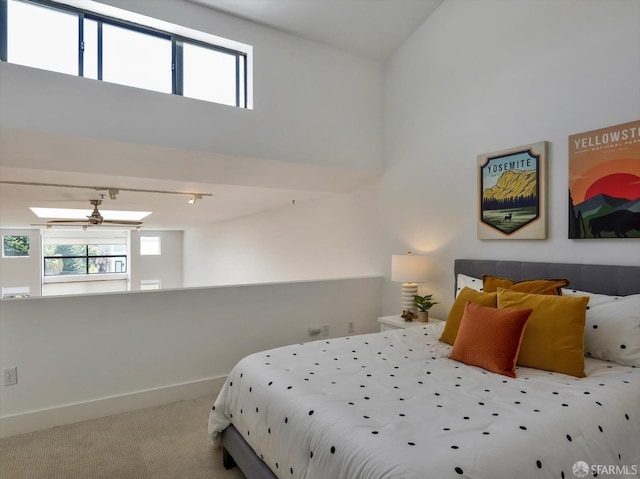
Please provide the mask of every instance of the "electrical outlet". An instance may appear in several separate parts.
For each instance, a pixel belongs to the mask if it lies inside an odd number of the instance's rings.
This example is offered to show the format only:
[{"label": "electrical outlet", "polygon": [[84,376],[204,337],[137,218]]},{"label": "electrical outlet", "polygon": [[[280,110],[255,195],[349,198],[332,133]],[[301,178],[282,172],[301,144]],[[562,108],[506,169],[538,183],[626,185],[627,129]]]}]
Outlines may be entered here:
[{"label": "electrical outlet", "polygon": [[321,328],[316,326],[314,327],[310,327],[308,328],[308,332],[309,336],[312,336],[317,335],[321,333]]},{"label": "electrical outlet", "polygon": [[3,370],[4,386],[8,386],[17,384],[17,368],[15,367],[13,368],[8,368]]},{"label": "electrical outlet", "polygon": [[351,321],[349,322],[348,323],[348,333],[353,333],[355,330],[354,323],[355,322]]},{"label": "electrical outlet", "polygon": [[323,325],[322,328],[322,335],[325,337],[329,336],[330,332],[330,330],[329,325]]}]

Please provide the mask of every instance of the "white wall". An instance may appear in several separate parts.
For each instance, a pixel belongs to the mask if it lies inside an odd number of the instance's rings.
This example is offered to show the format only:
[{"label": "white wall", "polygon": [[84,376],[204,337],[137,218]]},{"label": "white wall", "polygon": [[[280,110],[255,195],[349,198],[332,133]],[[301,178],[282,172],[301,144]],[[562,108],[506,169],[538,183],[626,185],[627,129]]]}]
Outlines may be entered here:
[{"label": "white wall", "polygon": [[206,394],[213,398],[227,373],[244,355],[283,345],[321,338],[308,336],[309,326],[330,325],[330,337],[347,335],[347,323],[353,320],[356,333],[374,332],[377,328],[376,320],[381,310],[381,277],[328,281],[138,292],[131,293],[0,301],[0,368],[18,367],[18,385],[0,388],[0,437],[27,431]]},{"label": "white wall", "polygon": [[[241,283],[381,273],[390,278],[390,255],[412,251],[430,256],[430,278],[420,291],[434,293],[440,304],[433,308],[433,316],[445,317],[453,299],[453,259],[460,257],[628,264],[640,264],[638,240],[568,240],[568,135],[640,118],[640,67],[639,32],[640,1],[615,0],[611,2],[575,0],[526,2],[447,0],[395,54],[386,68],[384,111],[384,172],[379,182],[348,195],[316,202],[308,206],[235,220],[187,233],[184,244],[211,245],[214,253],[199,265],[194,258],[185,258],[185,282],[202,281],[206,284]],[[480,241],[476,239],[477,190],[476,155],[540,141],[549,141],[548,176],[548,241]],[[384,314],[393,314],[401,310],[400,284],[385,282]]]},{"label": "white wall", "polygon": [[372,184],[361,188],[352,194],[336,195],[326,199],[304,204],[293,204],[288,208],[216,224],[206,227],[186,231],[184,239],[184,277],[186,286],[234,284],[340,278],[361,276],[380,275],[382,270],[379,264],[376,185]]},{"label": "white wall", "polygon": [[[130,238],[131,284],[130,291],[139,291],[141,280],[160,280],[161,288],[166,289],[181,288],[183,284],[183,231],[161,231],[145,230],[140,232],[132,231]],[[161,245],[161,255],[140,255],[140,236],[159,237]]]},{"label": "white wall", "polygon": [[[42,296],[74,295],[91,294],[118,292],[126,292],[128,289],[128,283],[127,279],[106,279],[104,276],[99,278],[91,278],[80,281],[63,281],[47,282],[42,285]],[[69,278],[61,278],[65,280]]]},{"label": "white wall", "polygon": [[[636,240],[568,240],[568,135],[640,119],[640,1],[540,0],[533,2],[447,0],[394,55],[388,66],[385,87],[385,171],[380,183],[380,207],[384,258],[409,249],[430,255],[432,271],[431,281],[421,286],[443,303],[433,308],[433,316],[444,316],[453,301],[453,260],[457,257],[623,264],[640,265],[640,243]],[[476,155],[540,141],[550,141],[548,165],[548,241],[477,241],[476,237],[477,191]],[[392,314],[400,306],[400,290],[396,284],[386,283],[384,312]]]},{"label": "white wall", "polygon": [[[107,4],[118,6],[167,21],[253,45],[254,49],[254,110],[247,110],[5,63],[0,64],[0,127],[177,148],[216,154],[378,171],[381,165],[382,100],[382,68],[379,64],[190,3],[147,0],[105,0]],[[51,152],[52,157],[0,158],[0,165],[48,170],[85,172],[200,182],[215,178],[200,162],[191,164],[178,154],[173,159],[112,157],[109,162],[74,161]]]},{"label": "white wall", "polygon": [[39,230],[29,229],[0,229],[0,242],[3,235],[14,236],[29,236],[30,249],[28,257],[3,258],[0,250],[0,292],[2,288],[25,287],[29,287],[30,296],[41,296],[41,269],[42,265],[41,250],[41,238]]}]

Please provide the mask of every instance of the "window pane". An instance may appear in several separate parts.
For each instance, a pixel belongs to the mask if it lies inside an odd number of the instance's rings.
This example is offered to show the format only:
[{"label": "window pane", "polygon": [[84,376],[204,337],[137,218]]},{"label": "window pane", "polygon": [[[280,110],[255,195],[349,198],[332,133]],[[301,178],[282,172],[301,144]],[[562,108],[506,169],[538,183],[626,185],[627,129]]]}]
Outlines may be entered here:
[{"label": "window pane", "polygon": [[29,236],[11,236],[7,235],[3,236],[3,240],[2,251],[3,257],[29,257]]},{"label": "window pane", "polygon": [[126,245],[112,245],[102,244],[100,245],[88,245],[88,254],[91,255],[101,256],[102,255],[126,255]]},{"label": "window pane", "polygon": [[22,286],[20,287],[2,287],[2,299],[25,298],[30,297],[30,286]]},{"label": "window pane", "polygon": [[183,84],[183,96],[234,106],[236,105],[236,56],[211,49],[198,46],[192,44],[184,43],[183,48],[183,61],[184,65]]},{"label": "window pane", "polygon": [[61,244],[57,245],[45,245],[45,256],[86,256],[87,252],[87,249],[86,245],[78,244]]},{"label": "window pane", "polygon": [[245,68],[245,57],[239,57],[239,63],[238,61],[239,69],[239,100],[238,106],[242,108],[246,108],[246,102],[245,73],[246,75]]},{"label": "window pane", "polygon": [[161,246],[160,237],[140,237],[140,255],[161,255]]},{"label": "window pane", "polygon": [[89,274],[110,273],[122,273],[126,272],[126,257],[110,257],[106,256],[104,257],[99,257],[89,258]]},{"label": "window pane", "polygon": [[103,80],[120,84],[143,88],[166,93],[172,93],[172,74],[171,67],[172,49],[170,40],[111,25],[103,24]]},{"label": "window pane", "polygon": [[44,266],[45,276],[66,275],[70,275],[87,274],[86,267],[86,262],[85,258],[73,258],[53,257],[44,259]]},{"label": "window pane", "polygon": [[78,19],[77,15],[14,0],[10,0],[8,4],[7,49],[8,62],[74,75],[78,75]]},{"label": "window pane", "polygon": [[97,21],[93,20],[85,19],[84,24],[83,41],[84,39],[84,55],[83,62],[84,72],[83,76],[87,78],[98,79],[98,34]]},{"label": "window pane", "polygon": [[77,256],[86,256],[87,249],[86,245],[71,244],[64,244],[60,245],[46,245],[44,248],[44,264],[45,276],[58,275],[81,274],[86,274],[86,261],[85,257],[77,258]]}]

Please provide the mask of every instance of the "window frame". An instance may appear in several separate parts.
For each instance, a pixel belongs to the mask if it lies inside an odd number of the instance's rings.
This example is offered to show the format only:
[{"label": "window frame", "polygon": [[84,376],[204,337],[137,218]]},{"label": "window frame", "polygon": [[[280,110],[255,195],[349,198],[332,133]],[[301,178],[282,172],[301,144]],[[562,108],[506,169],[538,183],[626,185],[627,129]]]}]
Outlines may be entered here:
[{"label": "window frame", "polygon": [[[184,72],[182,49],[183,44],[187,43],[222,53],[231,55],[235,57],[235,107],[249,109],[248,74],[248,54],[242,51],[211,43],[123,19],[60,3],[53,0],[11,0],[75,14],[78,18],[78,77],[84,77],[84,19],[97,21],[98,37],[97,42],[98,80],[102,81],[103,72],[102,55],[102,26],[106,24],[153,36],[170,40],[172,56],[171,64],[172,90],[173,95],[183,96]],[[8,4],[9,0],[0,0],[0,29],[3,33],[0,37],[0,61],[8,62]]]},{"label": "window frame", "polygon": [[[85,255],[79,255],[53,256],[44,254],[44,250],[43,248],[42,262],[42,274],[43,278],[65,278],[72,277],[76,278],[81,277],[94,277],[102,275],[128,274],[129,265],[128,254],[117,254],[113,255],[105,254],[89,254],[89,246],[96,246],[95,244],[89,243],[85,243],[81,245],[85,247]],[[85,273],[67,274],[47,274],[47,259],[62,259],[85,259]],[[123,271],[111,272],[89,272],[90,260],[96,258],[111,258],[115,259],[124,257],[125,267]]]}]

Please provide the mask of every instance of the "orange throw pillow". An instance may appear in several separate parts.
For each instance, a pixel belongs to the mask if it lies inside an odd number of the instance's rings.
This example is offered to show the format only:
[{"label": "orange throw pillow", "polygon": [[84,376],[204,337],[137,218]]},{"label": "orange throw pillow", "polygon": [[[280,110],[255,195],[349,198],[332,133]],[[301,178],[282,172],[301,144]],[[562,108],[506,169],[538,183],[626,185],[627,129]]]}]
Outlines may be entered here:
[{"label": "orange throw pillow", "polygon": [[514,378],[516,377],[515,368],[519,350],[527,321],[533,310],[531,308],[525,309],[500,309],[482,306],[470,302],[466,304],[457,337],[449,358],[470,365],[477,366],[489,371]]},{"label": "orange throw pillow", "polygon": [[586,308],[590,297],[574,297],[522,293],[500,288],[498,292],[498,308],[532,308],[533,312],[529,318],[524,334],[517,362],[518,365],[562,373],[577,377],[585,377],[584,366],[584,335],[586,316]]},{"label": "orange throw pillow", "polygon": [[485,306],[497,307],[497,292],[489,293],[481,292],[465,287],[458,295],[449,313],[440,341],[453,345],[455,341],[464,311],[466,303],[470,302]]},{"label": "orange throw pillow", "polygon": [[555,295],[562,295],[561,288],[566,287],[569,283],[569,279],[551,279],[529,280],[515,282],[511,279],[498,277],[489,275],[482,275],[483,285],[483,291],[488,292],[496,292],[499,288],[503,288],[525,293]]}]

